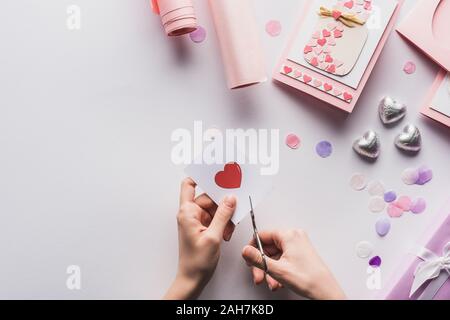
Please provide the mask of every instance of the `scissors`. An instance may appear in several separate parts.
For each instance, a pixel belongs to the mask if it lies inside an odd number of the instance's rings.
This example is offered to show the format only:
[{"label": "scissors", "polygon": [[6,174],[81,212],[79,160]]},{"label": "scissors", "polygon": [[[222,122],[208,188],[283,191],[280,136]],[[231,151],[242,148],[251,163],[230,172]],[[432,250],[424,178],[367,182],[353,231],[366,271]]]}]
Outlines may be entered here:
[{"label": "scissors", "polygon": [[249,196],[250,206],[250,210],[253,228],[254,233],[254,237],[259,250],[261,254],[263,264],[263,268],[265,273],[268,273],[268,269],[266,260],[266,256],[264,252],[263,248],[258,232],[256,225],[255,217],[253,208],[251,196]]}]

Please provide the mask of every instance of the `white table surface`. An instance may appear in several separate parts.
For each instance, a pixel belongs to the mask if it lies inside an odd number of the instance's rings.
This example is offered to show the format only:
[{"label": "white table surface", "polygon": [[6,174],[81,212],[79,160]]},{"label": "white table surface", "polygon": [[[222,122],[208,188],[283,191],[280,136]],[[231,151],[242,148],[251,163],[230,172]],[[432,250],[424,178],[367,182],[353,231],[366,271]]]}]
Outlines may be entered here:
[{"label": "white table surface", "polygon": [[[206,0],[195,0],[200,23],[208,30],[207,41],[196,45],[188,38],[168,39],[163,32],[158,18],[149,10],[149,0],[49,0],[45,1],[16,0],[3,2],[0,14],[0,66],[0,151],[0,298],[107,298],[144,299],[161,297],[175,274],[177,259],[176,213],[180,180],[183,176],[183,167],[174,165],[170,159],[172,131],[178,128],[192,129],[194,120],[202,120],[205,126],[280,129],[282,137],[293,131],[302,138],[302,148],[292,151],[281,142],[280,171],[275,178],[275,190],[257,209],[259,229],[297,227],[307,230],[317,248],[351,299],[371,298],[377,293],[366,288],[367,262],[355,256],[355,244],[361,240],[371,241],[382,258],[382,279],[385,284],[397,264],[431,222],[448,194],[450,177],[449,162],[450,130],[419,115],[418,110],[439,68],[393,32],[354,112],[349,116],[314,99],[272,82],[236,91],[227,90],[216,38]],[[200,298],[249,299],[296,298],[285,290],[273,295],[266,287],[255,288],[241,256],[241,249],[251,236],[250,220],[246,219],[238,227],[230,243],[223,245],[222,256],[215,275]],[[400,194],[425,197],[429,205],[425,214],[417,216],[409,214],[393,222],[391,233],[383,240],[374,233],[374,223],[380,215],[368,212],[368,192],[353,192],[347,183],[354,172],[362,172],[371,180],[380,180]],[[264,49],[268,76],[272,71],[294,25],[301,0],[258,0],[255,9]],[[377,116],[377,102],[386,93],[408,103],[409,111],[406,121],[391,129],[384,128]],[[405,157],[393,146],[393,139],[407,121],[417,124],[423,132],[424,149],[417,157]],[[359,159],[351,150],[352,140],[371,127],[381,135],[382,155],[378,162],[370,164]],[[426,187],[407,187],[399,180],[402,170],[423,164],[431,166],[436,178]],[[82,276],[82,290],[67,290],[66,285],[66,267],[79,264]],[[66,9],[71,3],[81,7],[81,31],[68,31]],[[329,159],[319,159],[314,150],[315,143],[324,139],[332,141],[335,151]],[[279,19],[284,29],[278,38],[268,37],[263,28],[269,19]],[[407,76],[401,69],[408,59],[417,63],[417,73]],[[407,0],[401,12],[402,18],[413,6],[415,1]]]}]

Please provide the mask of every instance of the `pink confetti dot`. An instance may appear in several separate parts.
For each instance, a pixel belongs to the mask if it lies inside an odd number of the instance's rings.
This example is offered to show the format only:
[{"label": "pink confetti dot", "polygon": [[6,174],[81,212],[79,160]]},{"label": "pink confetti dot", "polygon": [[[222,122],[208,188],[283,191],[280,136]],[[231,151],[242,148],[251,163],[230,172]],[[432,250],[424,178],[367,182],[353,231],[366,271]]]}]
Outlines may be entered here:
[{"label": "pink confetti dot", "polygon": [[416,66],[414,62],[410,61],[408,61],[405,65],[403,69],[403,71],[407,74],[413,74],[416,70]]},{"label": "pink confetti dot", "polygon": [[402,216],[404,212],[402,209],[391,203],[392,204],[389,204],[387,211],[390,217],[394,218],[398,218]]},{"label": "pink confetti dot", "polygon": [[276,20],[271,20],[267,22],[265,27],[266,31],[270,36],[275,37],[279,35],[281,33],[282,27],[280,22]]},{"label": "pink confetti dot", "polygon": [[410,210],[412,205],[412,201],[410,197],[406,196],[402,196],[393,204],[404,211],[408,211]]},{"label": "pink confetti dot", "polygon": [[199,26],[198,25],[197,29],[189,34],[191,40],[196,43],[200,43],[204,41],[206,38],[206,31],[203,27]]},{"label": "pink confetti dot", "polygon": [[300,145],[300,139],[297,135],[293,134],[288,134],[285,141],[287,146],[292,149],[297,149]]}]

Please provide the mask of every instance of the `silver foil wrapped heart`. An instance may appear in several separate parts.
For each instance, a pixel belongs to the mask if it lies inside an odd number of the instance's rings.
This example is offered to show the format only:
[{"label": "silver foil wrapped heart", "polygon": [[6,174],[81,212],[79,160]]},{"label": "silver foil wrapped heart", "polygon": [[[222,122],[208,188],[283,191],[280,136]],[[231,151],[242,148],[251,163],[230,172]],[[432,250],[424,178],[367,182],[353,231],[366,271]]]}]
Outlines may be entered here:
[{"label": "silver foil wrapped heart", "polygon": [[422,139],[421,134],[418,128],[413,125],[409,124],[404,127],[403,131],[396,137],[395,141],[395,145],[401,150],[408,152],[420,152],[422,145]]},{"label": "silver foil wrapped heart", "polygon": [[387,96],[382,99],[379,105],[379,115],[382,122],[386,125],[392,124],[396,123],[405,117],[407,111],[407,107],[403,104],[398,102],[392,98]]},{"label": "silver foil wrapped heart", "polygon": [[375,131],[369,130],[360,138],[356,140],[353,144],[353,148],[356,153],[365,158],[371,160],[375,160],[379,157],[380,151],[380,144],[378,135]]}]

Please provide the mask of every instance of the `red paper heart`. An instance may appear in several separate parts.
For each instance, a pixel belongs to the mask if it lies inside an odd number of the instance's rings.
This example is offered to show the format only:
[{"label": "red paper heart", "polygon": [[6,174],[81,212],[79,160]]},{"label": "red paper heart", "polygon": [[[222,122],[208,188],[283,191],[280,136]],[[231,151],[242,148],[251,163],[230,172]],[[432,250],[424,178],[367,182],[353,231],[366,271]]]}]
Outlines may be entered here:
[{"label": "red paper heart", "polygon": [[353,98],[354,97],[350,94],[346,92],[344,94],[344,99],[347,100],[352,100]]},{"label": "red paper heart", "polygon": [[332,15],[335,20],[337,20],[341,17],[342,13],[340,11],[336,10],[334,10],[333,12],[332,10]]},{"label": "red paper heart", "polygon": [[325,83],[324,86],[325,91],[331,91],[333,88],[333,86],[327,83]]},{"label": "red paper heart", "polygon": [[312,80],[312,78],[310,76],[306,75],[304,75],[303,78],[304,82],[307,83],[311,82]]},{"label": "red paper heart", "polygon": [[317,42],[320,46],[324,46],[326,43],[326,39],[324,38],[320,39],[318,39]]},{"label": "red paper heart", "polygon": [[241,187],[242,174],[240,166],[235,162],[232,163],[229,163],[224,166],[224,170],[216,173],[215,178],[215,183],[220,187],[226,189],[236,189]]},{"label": "red paper heart", "polygon": [[292,72],[292,68],[287,66],[284,66],[284,70],[283,68],[285,74],[288,74]]},{"label": "red paper heart", "polygon": [[348,9],[352,9],[354,5],[354,4],[353,0],[351,0],[346,2],[345,1],[344,6],[347,7]]}]

